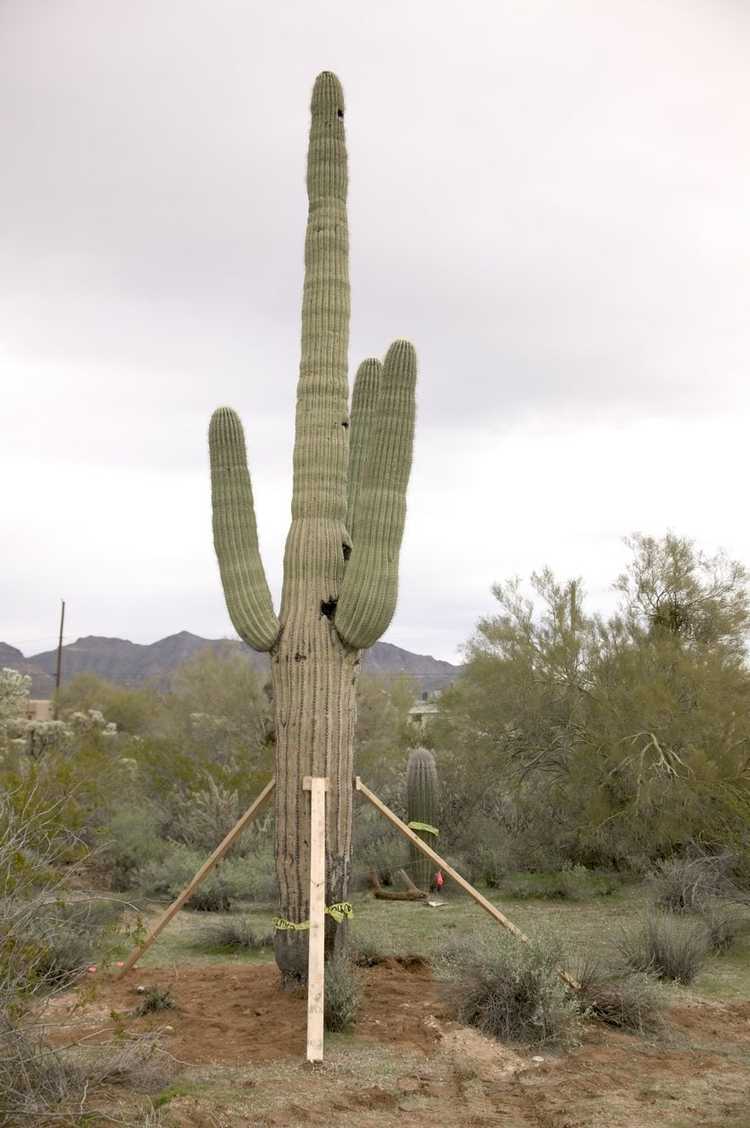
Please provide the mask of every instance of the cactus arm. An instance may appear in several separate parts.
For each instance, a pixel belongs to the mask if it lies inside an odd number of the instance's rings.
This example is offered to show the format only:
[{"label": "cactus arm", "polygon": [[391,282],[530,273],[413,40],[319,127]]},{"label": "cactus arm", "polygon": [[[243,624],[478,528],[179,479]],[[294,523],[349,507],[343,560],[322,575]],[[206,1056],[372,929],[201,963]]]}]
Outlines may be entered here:
[{"label": "cactus arm", "polygon": [[395,610],[398,584],[398,560],[405,522],[406,494],[412,458],[415,411],[416,353],[410,343],[400,340],[392,344],[385,359],[376,416],[373,420],[367,445],[366,463],[357,493],[354,523],[356,534],[344,577],[335,617],[336,631],[347,645],[361,649],[373,645],[389,625]]},{"label": "cactus arm", "polygon": [[350,291],[348,271],[348,229],[346,203],[348,182],[343,93],[337,77],[326,71],[317,77],[312,96],[307,169],[308,217],[305,240],[305,265],[302,310],[301,356],[297,394],[293,472],[292,522],[285,550],[281,619],[284,624],[309,614],[319,616],[324,605],[336,606],[348,544],[346,529],[349,408],[347,370],[350,306]]},{"label": "cactus arm", "polygon": [[356,538],[357,532],[356,524],[357,500],[363,484],[367,462],[367,442],[377,416],[382,370],[382,365],[379,360],[370,358],[360,364],[355,378],[350,416],[350,446],[348,492],[347,528],[352,541]]},{"label": "cactus arm", "polygon": [[279,635],[279,622],[275,614],[259,550],[252,490],[247,464],[244,435],[240,419],[232,409],[223,407],[213,413],[209,430],[214,541],[229,615],[240,636],[253,648],[260,651],[270,651]]}]

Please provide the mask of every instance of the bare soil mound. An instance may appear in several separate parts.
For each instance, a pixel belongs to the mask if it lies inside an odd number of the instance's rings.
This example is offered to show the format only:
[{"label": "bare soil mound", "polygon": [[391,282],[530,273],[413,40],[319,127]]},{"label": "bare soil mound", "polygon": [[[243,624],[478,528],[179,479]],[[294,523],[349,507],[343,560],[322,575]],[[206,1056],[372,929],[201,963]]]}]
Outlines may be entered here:
[{"label": "bare soil mound", "polygon": [[[115,1030],[164,1030],[165,1047],[198,1078],[233,1078],[230,1089],[173,1098],[165,1122],[172,1128],[238,1128],[242,1125],[288,1128],[304,1123],[329,1125],[333,1111],[362,1127],[399,1125],[407,1113],[412,1128],[501,1125],[505,1128],[630,1128],[750,1128],[750,1003],[686,1002],[670,1011],[663,1033],[648,1039],[622,1033],[592,1022],[583,1027],[581,1044],[571,1051],[537,1051],[501,1045],[452,1022],[427,964],[392,959],[363,971],[366,988],[363,1012],[352,1039],[332,1042],[322,1069],[305,1069],[305,998],[303,992],[283,992],[275,964],[221,965],[133,971],[122,981],[99,974],[57,1003],[54,1020],[73,1023],[69,1032],[58,1026],[54,1038],[109,1039]],[[176,1007],[133,1018],[142,996],[135,987],[168,989]]]}]

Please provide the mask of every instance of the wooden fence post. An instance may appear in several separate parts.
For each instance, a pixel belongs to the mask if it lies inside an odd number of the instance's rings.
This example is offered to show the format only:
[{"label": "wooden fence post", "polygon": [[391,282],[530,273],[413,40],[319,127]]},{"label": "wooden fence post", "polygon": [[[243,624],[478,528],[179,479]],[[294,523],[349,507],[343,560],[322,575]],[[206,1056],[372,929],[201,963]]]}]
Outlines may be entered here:
[{"label": "wooden fence post", "polygon": [[325,806],[328,778],[307,776],[303,781],[303,788],[310,791],[310,816],[311,820],[310,857],[309,928],[307,1003],[307,1061],[312,1062],[322,1061],[324,1049],[324,1010],[325,988],[324,984],[325,934]]}]

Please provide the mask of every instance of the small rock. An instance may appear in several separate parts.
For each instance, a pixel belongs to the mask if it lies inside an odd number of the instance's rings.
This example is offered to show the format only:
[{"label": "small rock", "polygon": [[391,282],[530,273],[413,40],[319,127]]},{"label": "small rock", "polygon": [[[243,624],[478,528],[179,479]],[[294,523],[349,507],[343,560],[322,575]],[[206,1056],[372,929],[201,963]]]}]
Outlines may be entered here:
[{"label": "small rock", "polygon": [[162,1028],[162,1032],[166,1034],[170,1034],[174,1033],[174,1027],[170,1025],[167,1025]]},{"label": "small rock", "polygon": [[530,1059],[535,1063],[543,1063],[545,1059],[541,1056],[534,1056]]},{"label": "small rock", "polygon": [[139,985],[135,987],[135,992],[139,994],[144,994],[146,990],[145,986],[141,985]]}]

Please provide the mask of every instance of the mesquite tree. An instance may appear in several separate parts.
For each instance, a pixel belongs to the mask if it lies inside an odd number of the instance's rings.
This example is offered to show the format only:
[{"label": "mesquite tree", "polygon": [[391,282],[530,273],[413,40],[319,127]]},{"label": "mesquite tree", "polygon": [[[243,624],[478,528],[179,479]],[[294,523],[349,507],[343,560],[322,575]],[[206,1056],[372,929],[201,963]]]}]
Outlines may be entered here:
[{"label": "mesquite tree", "polygon": [[[240,636],[254,649],[270,652],[275,711],[276,861],[282,914],[289,922],[304,922],[308,917],[309,799],[301,787],[304,775],[328,776],[326,851],[328,905],[347,898],[350,872],[355,695],[361,650],[372,645],[386,629],[395,611],[399,554],[405,519],[405,497],[412,457],[416,358],[412,345],[400,339],[390,346],[384,361],[366,359],[358,369],[349,411],[347,373],[350,297],[348,270],[347,181],[343,92],[336,76],[326,71],[317,77],[313,91],[307,169],[308,212],[293,472],[292,521],[286,544],[280,614],[275,614],[261,559],[242,426],[234,410],[220,407],[213,415],[210,432],[214,540],[229,614]],[[306,971],[306,932],[284,929],[276,933],[276,960],[285,978],[303,978]],[[346,925],[326,916],[328,951],[341,943]]]}]

